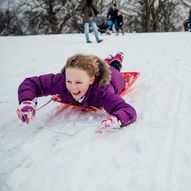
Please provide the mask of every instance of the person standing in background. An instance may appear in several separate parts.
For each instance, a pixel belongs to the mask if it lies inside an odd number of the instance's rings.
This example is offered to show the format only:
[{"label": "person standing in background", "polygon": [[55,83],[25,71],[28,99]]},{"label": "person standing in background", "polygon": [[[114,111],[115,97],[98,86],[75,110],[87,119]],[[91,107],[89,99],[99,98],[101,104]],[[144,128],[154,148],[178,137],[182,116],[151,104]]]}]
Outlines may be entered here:
[{"label": "person standing in background", "polygon": [[115,2],[109,10],[107,16],[108,19],[110,15],[111,17],[111,19],[114,25],[116,33],[117,31],[117,23],[118,13],[117,4],[116,6]]},{"label": "person standing in background", "polygon": [[121,30],[123,35],[124,35],[123,24],[123,16],[121,11],[118,11],[117,24],[117,36],[119,34],[119,30]]},{"label": "person standing in background", "polygon": [[189,30],[191,33],[191,10],[190,8],[189,15],[189,20],[188,18],[189,22]]},{"label": "person standing in background", "polygon": [[96,18],[97,12],[98,14],[97,8],[94,2],[92,1],[94,0],[82,0],[80,6],[81,11],[82,9],[83,15],[84,32],[85,33],[86,41],[87,43],[91,43],[93,41],[90,41],[89,36],[89,25],[91,26],[95,36],[97,43],[101,43],[103,40],[99,38],[98,33],[98,31],[96,23]]}]

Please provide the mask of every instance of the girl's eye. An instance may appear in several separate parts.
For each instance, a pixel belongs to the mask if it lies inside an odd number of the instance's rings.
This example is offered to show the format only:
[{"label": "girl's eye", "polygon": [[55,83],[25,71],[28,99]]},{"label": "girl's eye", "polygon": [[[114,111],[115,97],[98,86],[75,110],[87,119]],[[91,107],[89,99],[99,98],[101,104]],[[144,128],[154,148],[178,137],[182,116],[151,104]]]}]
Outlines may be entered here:
[{"label": "girl's eye", "polygon": [[76,82],[77,84],[81,84],[83,82]]},{"label": "girl's eye", "polygon": [[71,81],[67,81],[67,83],[71,83]]}]

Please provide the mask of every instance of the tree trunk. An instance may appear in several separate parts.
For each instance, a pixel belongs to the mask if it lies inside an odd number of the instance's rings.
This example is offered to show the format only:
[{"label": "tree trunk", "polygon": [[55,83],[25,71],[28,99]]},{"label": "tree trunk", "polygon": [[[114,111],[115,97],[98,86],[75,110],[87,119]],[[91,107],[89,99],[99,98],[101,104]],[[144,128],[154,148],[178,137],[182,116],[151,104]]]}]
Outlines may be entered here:
[{"label": "tree trunk", "polygon": [[53,5],[54,7],[53,3],[55,3],[51,0],[49,0],[48,8],[47,13],[48,11],[48,18],[50,25],[50,29],[51,27],[52,34],[58,34],[58,32],[57,21],[56,14],[53,10]]}]

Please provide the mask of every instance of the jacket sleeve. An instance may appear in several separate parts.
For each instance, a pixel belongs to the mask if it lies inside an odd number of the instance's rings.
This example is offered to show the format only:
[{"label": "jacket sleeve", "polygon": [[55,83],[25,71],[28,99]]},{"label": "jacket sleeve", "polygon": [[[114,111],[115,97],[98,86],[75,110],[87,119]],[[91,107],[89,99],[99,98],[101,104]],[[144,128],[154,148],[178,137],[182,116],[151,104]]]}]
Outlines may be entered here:
[{"label": "jacket sleeve", "polygon": [[18,89],[18,99],[20,104],[22,101],[27,99],[32,100],[37,97],[39,97],[57,94],[62,92],[62,87],[63,89],[65,84],[64,81],[64,77],[59,73],[57,74],[50,74],[42,75],[38,77],[36,76],[28,78],[25,79],[20,85]]},{"label": "jacket sleeve", "polygon": [[137,115],[135,109],[130,105],[125,102],[120,96],[116,94],[113,94],[111,95],[108,94],[104,96],[104,108],[108,113],[117,117],[121,122],[121,127],[123,127],[128,125],[132,123],[136,120]]},{"label": "jacket sleeve", "polygon": [[110,17],[112,15],[111,10],[110,8],[107,14],[107,18],[108,18],[110,14]]}]

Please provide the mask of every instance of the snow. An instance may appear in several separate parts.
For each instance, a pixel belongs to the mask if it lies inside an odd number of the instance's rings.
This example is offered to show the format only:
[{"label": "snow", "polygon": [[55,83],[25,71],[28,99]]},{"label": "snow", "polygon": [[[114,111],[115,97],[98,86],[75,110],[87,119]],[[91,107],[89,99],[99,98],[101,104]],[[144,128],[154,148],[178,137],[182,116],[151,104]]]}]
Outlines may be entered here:
[{"label": "snow", "polygon": [[[191,45],[191,37],[189,32],[181,32],[177,33],[128,33],[124,35],[115,36],[114,34],[110,36],[102,35],[103,43],[97,44],[93,35],[91,35],[92,44],[86,44],[84,34],[50,35],[19,37],[0,37],[0,85],[1,89],[0,100],[0,191],[7,191],[91,191],[117,191],[154,191],[191,191],[191,137],[191,91],[190,87],[191,77],[190,55]],[[101,135],[94,133],[104,116],[101,112],[85,111],[51,102],[39,111],[30,125],[26,125],[19,121],[16,114],[16,109],[18,105],[17,96],[17,88],[24,78],[36,75],[59,72],[64,65],[68,57],[77,53],[94,54],[104,58],[110,54],[114,54],[118,51],[123,51],[125,55],[123,63],[123,71],[139,71],[141,75],[123,98],[136,109],[138,116],[136,123],[118,130],[108,131]],[[47,102],[51,97],[38,98],[38,107]]]}]

